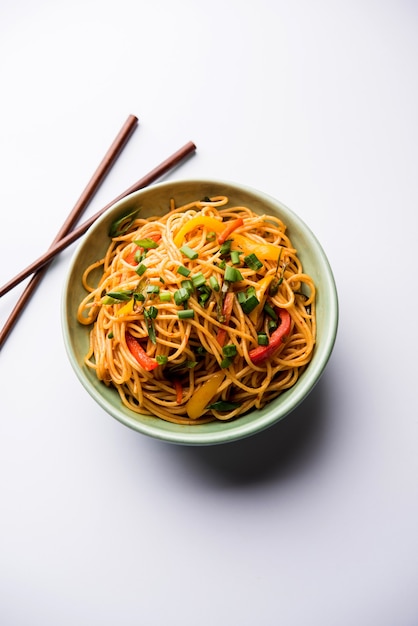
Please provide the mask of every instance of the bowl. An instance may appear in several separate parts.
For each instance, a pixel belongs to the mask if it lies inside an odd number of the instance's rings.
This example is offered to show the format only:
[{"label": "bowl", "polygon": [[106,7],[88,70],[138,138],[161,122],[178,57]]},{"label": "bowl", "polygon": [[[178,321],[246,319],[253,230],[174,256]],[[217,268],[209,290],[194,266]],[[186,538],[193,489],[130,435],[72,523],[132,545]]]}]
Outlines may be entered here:
[{"label": "bowl", "polygon": [[[167,442],[186,445],[210,445],[230,442],[251,436],[275,424],[293,411],[310,393],[322,375],[333,349],[338,325],[338,300],[334,277],[325,253],[313,232],[295,213],[273,197],[247,186],[221,180],[180,180],[156,184],[132,194],[116,203],[101,216],[89,229],[75,251],[64,286],[62,306],[62,324],[64,341],[70,362],[79,380],[85,389],[104,411],[123,424],[142,434]],[[77,321],[76,316],[79,303],[85,295],[81,282],[82,271],[91,263],[103,256],[109,242],[108,231],[110,224],[121,215],[141,206],[141,216],[162,215],[168,211],[170,198],[175,198],[177,206],[203,196],[227,195],[231,203],[250,206],[255,212],[278,215],[287,226],[287,232],[297,250],[305,271],[312,276],[317,288],[317,339],[312,360],[295,385],[259,410],[254,410],[231,421],[217,421],[199,425],[177,425],[152,416],[137,414],[122,405],[117,391],[108,387],[98,380],[93,371],[82,363],[88,348],[90,327],[81,325]]]}]

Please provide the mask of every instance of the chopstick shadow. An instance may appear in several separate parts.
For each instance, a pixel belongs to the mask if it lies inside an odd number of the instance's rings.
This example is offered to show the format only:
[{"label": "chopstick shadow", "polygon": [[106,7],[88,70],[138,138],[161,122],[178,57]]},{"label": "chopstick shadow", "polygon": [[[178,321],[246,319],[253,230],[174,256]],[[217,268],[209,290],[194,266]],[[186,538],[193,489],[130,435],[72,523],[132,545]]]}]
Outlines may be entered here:
[{"label": "chopstick shadow", "polygon": [[327,380],[324,375],[314,389],[301,405],[294,411],[275,425],[255,436],[235,442],[218,446],[198,447],[182,447],[181,453],[194,467],[195,472],[200,470],[201,477],[213,481],[245,487],[256,483],[264,482],[299,471],[306,467],[320,451],[323,443],[328,421],[330,417],[327,410]]}]

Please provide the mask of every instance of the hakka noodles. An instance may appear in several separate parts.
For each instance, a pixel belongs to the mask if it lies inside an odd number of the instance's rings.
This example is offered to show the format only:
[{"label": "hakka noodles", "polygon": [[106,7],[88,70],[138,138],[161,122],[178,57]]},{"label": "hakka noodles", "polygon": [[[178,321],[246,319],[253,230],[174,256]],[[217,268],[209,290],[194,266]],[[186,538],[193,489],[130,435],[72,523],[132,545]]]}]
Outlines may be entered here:
[{"label": "hakka noodles", "polygon": [[[86,268],[82,280],[88,294],[78,307],[78,322],[92,326],[89,350],[85,358],[86,365],[94,370],[99,380],[118,389],[123,404],[134,412],[153,415],[177,424],[201,424],[215,419],[228,420],[261,407],[295,384],[311,360],[315,343],[315,286],[310,276],[306,274],[280,219],[270,215],[259,215],[246,206],[229,207],[227,196],[215,196],[177,207],[173,199],[166,216],[141,219],[139,210],[112,223],[109,233],[111,241],[104,258]],[[99,283],[92,287],[89,282],[97,271],[101,272]]]}]

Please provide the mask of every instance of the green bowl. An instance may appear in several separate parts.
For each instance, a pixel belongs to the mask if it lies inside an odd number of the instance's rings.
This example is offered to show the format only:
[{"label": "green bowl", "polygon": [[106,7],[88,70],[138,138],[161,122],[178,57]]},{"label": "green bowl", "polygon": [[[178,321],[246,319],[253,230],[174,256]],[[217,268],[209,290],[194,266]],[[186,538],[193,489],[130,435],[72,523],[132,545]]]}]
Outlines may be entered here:
[{"label": "green bowl", "polygon": [[[156,184],[133,194],[116,203],[99,218],[84,236],[73,257],[64,288],[62,307],[62,322],[65,345],[72,366],[79,380],[88,392],[105,411],[123,424],[145,435],[172,443],[192,445],[209,445],[229,442],[253,435],[273,425],[293,411],[310,393],[320,378],[332,352],[336,336],[338,323],[338,302],[336,288],[331,268],[321,245],[306,224],[294,213],[280,202],[261,192],[246,186],[220,180],[188,180]],[[175,198],[177,206],[199,198],[213,195],[228,195],[231,204],[250,206],[255,212],[278,215],[287,226],[287,232],[297,250],[305,271],[312,276],[317,288],[317,340],[312,360],[295,385],[260,410],[255,410],[230,422],[219,421],[195,426],[178,425],[164,421],[158,418],[134,413],[122,405],[117,391],[106,386],[97,379],[93,371],[82,363],[88,349],[90,328],[77,323],[76,314],[79,303],[85,295],[81,282],[82,273],[88,265],[103,256],[109,242],[108,233],[109,225],[119,216],[141,205],[141,216],[162,215],[168,211],[170,198]]]}]

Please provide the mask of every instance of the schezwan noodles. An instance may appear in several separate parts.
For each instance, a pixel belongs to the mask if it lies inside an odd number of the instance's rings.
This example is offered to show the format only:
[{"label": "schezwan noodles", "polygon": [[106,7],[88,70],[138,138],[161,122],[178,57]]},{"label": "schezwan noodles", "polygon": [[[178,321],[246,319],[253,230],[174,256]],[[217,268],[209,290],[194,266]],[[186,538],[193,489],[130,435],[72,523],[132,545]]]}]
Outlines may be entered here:
[{"label": "schezwan noodles", "polygon": [[[280,219],[270,215],[258,215],[245,206],[228,206],[228,197],[216,196],[176,207],[173,199],[165,216],[141,219],[140,211],[113,223],[110,233],[111,241],[104,258],[86,268],[82,280],[88,294],[79,305],[78,322],[91,326],[90,347],[84,361],[105,384],[116,388],[124,405],[136,413],[153,415],[177,424],[199,424],[216,419],[227,420],[261,407],[295,384],[312,357],[315,341],[315,285],[305,272]],[[101,272],[100,281],[94,286],[88,284]]]}]

